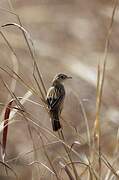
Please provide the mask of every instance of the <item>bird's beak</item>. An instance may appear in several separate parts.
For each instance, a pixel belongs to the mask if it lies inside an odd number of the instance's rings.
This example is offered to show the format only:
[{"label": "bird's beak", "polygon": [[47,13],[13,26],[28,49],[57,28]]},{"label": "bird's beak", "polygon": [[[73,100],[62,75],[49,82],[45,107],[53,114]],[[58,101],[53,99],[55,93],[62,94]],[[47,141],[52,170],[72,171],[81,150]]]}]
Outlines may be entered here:
[{"label": "bird's beak", "polygon": [[68,76],[67,79],[72,79],[72,77],[70,76]]}]

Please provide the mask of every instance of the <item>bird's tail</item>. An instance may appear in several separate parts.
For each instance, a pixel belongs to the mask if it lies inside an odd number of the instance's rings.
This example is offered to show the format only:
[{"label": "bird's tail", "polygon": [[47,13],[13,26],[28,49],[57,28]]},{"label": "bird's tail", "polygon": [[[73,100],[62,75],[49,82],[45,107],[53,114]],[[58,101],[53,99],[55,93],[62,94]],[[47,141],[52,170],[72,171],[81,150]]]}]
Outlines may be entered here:
[{"label": "bird's tail", "polygon": [[59,119],[54,119],[53,117],[52,121],[52,125],[53,131],[58,131],[61,127],[61,125]]},{"label": "bird's tail", "polygon": [[59,118],[58,111],[56,110],[54,111],[50,111],[51,119],[51,120],[53,131],[58,131],[61,127],[60,121]]}]

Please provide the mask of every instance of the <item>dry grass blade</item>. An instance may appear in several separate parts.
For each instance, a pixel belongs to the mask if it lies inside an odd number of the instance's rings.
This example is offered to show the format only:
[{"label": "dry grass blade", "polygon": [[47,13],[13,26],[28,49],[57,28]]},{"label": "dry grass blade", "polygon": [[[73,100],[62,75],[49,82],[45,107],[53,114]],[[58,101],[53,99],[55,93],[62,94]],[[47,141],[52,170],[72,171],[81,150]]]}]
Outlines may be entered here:
[{"label": "dry grass blade", "polygon": [[1,30],[0,29],[0,33],[3,38],[11,51],[14,55],[16,58],[17,60],[17,56],[14,50],[9,42]]},{"label": "dry grass blade", "polygon": [[98,70],[97,81],[96,96],[96,118],[94,124],[94,140],[95,138],[98,142],[99,145],[99,135],[100,127],[99,118],[100,104],[100,64],[98,64]]},{"label": "dry grass blade", "polygon": [[[110,180],[116,180],[116,179],[114,175],[113,174],[110,178]],[[118,174],[119,176],[119,170],[115,172]]]},{"label": "dry grass blade", "polygon": [[[113,168],[114,166],[118,161],[119,157],[118,153],[119,151],[119,128],[118,128],[116,140],[116,144],[113,157],[114,159],[112,165]],[[109,169],[105,176],[105,180],[108,180],[110,177],[112,172],[111,169]]]},{"label": "dry grass blade", "polygon": [[[14,75],[18,78],[18,80],[20,80],[24,86],[27,87],[33,94],[37,95],[39,97],[41,101],[46,104],[45,98],[43,94],[42,91],[37,81],[36,83],[40,91],[40,95],[39,92],[37,92],[37,90],[30,86],[31,86],[25,83],[25,81],[23,80],[23,78],[20,77],[20,76],[17,74],[13,70],[8,67]],[[42,97],[40,97],[42,95]],[[35,76],[34,76],[35,77]],[[35,78],[34,78],[35,79]]]},{"label": "dry grass blade", "polygon": [[106,64],[108,52],[109,46],[109,40],[111,35],[112,29],[114,18],[115,13],[117,5],[117,0],[114,0],[114,6],[112,14],[111,20],[108,31],[106,40],[105,45],[104,53],[103,66],[102,78],[99,77],[101,76],[100,69],[100,63],[98,66],[98,70],[97,85],[97,89],[96,106],[96,119],[94,125],[94,138],[96,138],[98,147],[99,155],[99,175],[101,179],[101,150],[100,135],[101,135],[100,122],[99,118],[101,106],[102,96],[104,82],[105,76]]},{"label": "dry grass blade", "polygon": [[13,99],[15,99],[15,102],[17,106],[21,109],[21,113],[25,120],[27,124],[29,135],[30,135],[34,150],[34,157],[36,160],[37,156],[35,149],[36,147],[35,148],[35,143],[33,139],[32,130],[31,132],[31,127],[28,120],[27,119],[27,118],[24,113],[26,112],[23,105],[21,104],[19,100],[15,95],[9,88],[5,81],[1,78],[2,81],[4,85],[7,89]]},{"label": "dry grass blade", "polygon": [[4,81],[2,77],[1,78],[1,79],[4,85],[10,94],[13,99],[16,99],[13,101],[15,101],[17,106],[19,106],[17,107],[22,109],[20,110],[25,112],[24,107],[20,102],[19,100],[15,95],[9,88],[9,87],[5,81]]},{"label": "dry grass blade", "polygon": [[[4,128],[3,131],[2,146],[3,146],[2,153],[3,162],[4,162],[5,154],[7,140],[8,128],[9,118],[12,106],[13,101],[17,100],[16,99],[16,98],[7,85],[2,78],[1,76],[1,79],[4,85],[8,90],[13,98],[14,99],[16,100],[11,100],[8,104],[5,110],[4,119],[4,126],[3,124]],[[17,107],[20,107],[23,111],[23,107],[19,106]]]},{"label": "dry grass blade", "polygon": [[14,74],[14,76],[4,68],[2,67],[0,67],[0,69],[6,73],[12,78],[17,79],[18,82],[18,79],[21,84],[22,82],[22,86],[23,85],[35,95],[36,95],[42,100],[41,96],[40,98],[39,95],[40,94],[36,91],[37,90],[27,84],[26,83],[23,79],[23,78],[19,76],[16,72],[9,67],[8,67],[10,71]]},{"label": "dry grass blade", "polygon": [[102,153],[101,155],[101,159],[104,163],[111,171],[115,176],[118,180],[119,178],[119,176],[115,169],[114,169],[110,163]]},{"label": "dry grass blade", "polygon": [[[13,11],[3,9],[1,9],[16,16],[18,20],[19,24],[14,23],[6,24],[5,26],[13,25],[16,26],[21,29],[26,42],[28,47],[29,51],[34,63],[33,75],[35,78],[35,68],[41,82],[41,84],[43,88],[43,89],[46,96],[46,91],[45,84],[44,84],[41,72],[39,70],[38,66],[36,62],[35,53],[35,51],[32,39],[30,35],[25,29],[25,27],[24,29],[20,19],[19,15],[17,15],[17,14],[13,12],[14,11],[13,6],[11,1],[9,0],[8,2],[11,10],[12,10]],[[32,45],[32,47],[29,43],[29,39],[30,41]],[[4,28],[4,25],[3,26]]]},{"label": "dry grass blade", "polygon": [[119,151],[119,129],[118,127],[116,139],[116,143],[115,152],[114,151],[115,156],[117,156]]},{"label": "dry grass blade", "polygon": [[91,138],[90,131],[89,127],[88,120],[84,106],[82,101],[80,101],[80,105],[83,117],[84,117],[86,128],[87,136],[89,148],[90,153],[91,151]]},{"label": "dry grass blade", "polygon": [[11,106],[12,106],[13,101],[14,100],[10,101],[5,109],[4,118],[4,123],[3,128],[5,129],[3,129],[2,144],[2,157],[4,163],[5,155],[7,141],[8,129],[9,118],[11,110]]},{"label": "dry grass blade", "polygon": [[[19,120],[10,119],[8,122],[9,123],[4,126],[3,127],[4,122],[3,121],[0,125],[0,133],[2,133],[4,129],[7,125],[9,126],[14,123],[19,122],[21,121]],[[1,146],[3,145],[1,144],[0,144]]]},{"label": "dry grass blade", "polygon": [[71,146],[71,150],[73,147],[73,146],[77,145],[80,146],[82,144],[78,141],[74,141]]},{"label": "dry grass blade", "polygon": [[44,167],[51,173],[54,175],[56,174],[48,167],[48,166],[41,162],[37,161],[34,161],[28,164],[29,165],[38,164],[43,166]]},{"label": "dry grass blade", "polygon": [[6,23],[8,24],[4,24],[0,27],[2,28],[12,26],[14,26],[18,28],[23,32],[25,33],[28,39],[32,46],[33,49],[33,43],[32,39],[30,35],[30,33],[28,33],[28,32],[25,28],[20,25],[16,23]]},{"label": "dry grass blade", "polygon": [[29,118],[27,118],[27,120],[37,127],[41,130],[42,130],[46,133],[50,135],[55,138],[57,139],[55,140],[57,140],[61,143],[65,145],[68,149],[72,151],[74,154],[75,155],[80,159],[81,159],[80,154],[72,148],[72,150],[70,145],[69,145],[61,139],[57,137],[53,132],[52,134],[52,130],[51,132],[48,128],[41,126],[35,122],[33,121]]},{"label": "dry grass blade", "polygon": [[[30,150],[26,152],[22,152],[17,156],[6,161],[7,163],[19,160],[22,156],[23,159],[23,157],[28,155],[34,152],[34,149]],[[51,146],[51,145],[59,143],[59,141],[54,141],[54,142],[43,145],[46,147]],[[38,151],[42,149],[44,147],[41,146],[39,147],[37,147],[36,151]]]},{"label": "dry grass blade", "polygon": [[[44,92],[42,92],[42,97],[46,96],[47,93],[46,88],[44,82],[43,82],[43,78],[42,78],[41,72],[39,71],[38,66],[37,64],[36,61],[34,61],[34,69],[33,69],[33,76],[36,81],[35,71],[36,70],[36,72],[37,72],[38,76],[39,77],[42,87],[43,88]],[[38,86],[39,87],[39,86]],[[42,91],[42,90],[41,91]],[[44,100],[45,100],[45,99]]]},{"label": "dry grass blade", "polygon": [[[19,70],[18,59],[16,54],[14,50],[9,42],[1,30],[0,33],[6,43],[12,54],[11,58],[13,66],[14,71],[13,69],[13,71],[17,74]],[[17,79],[13,77],[15,76],[13,75],[11,80],[11,84],[10,89],[14,92],[15,91]],[[7,98],[9,102],[9,98],[10,98],[8,94],[8,98]]]},{"label": "dry grass blade", "polygon": [[[35,51],[33,43],[32,42],[33,47],[33,52],[31,47],[32,46],[30,46],[25,33],[26,32],[22,31],[25,39],[30,53],[34,63],[33,75],[35,78],[35,68],[38,75],[42,86],[45,94],[45,96],[47,92],[46,89],[42,76],[41,72],[40,71],[36,62],[35,53]],[[20,26],[22,26],[21,20],[20,19],[18,15],[17,16]],[[10,3],[11,5],[13,4],[11,3]],[[30,40],[32,41],[32,39]]]},{"label": "dry grass blade", "polygon": [[[22,31],[27,44],[32,58],[34,63],[34,64],[33,68],[34,66],[33,73],[33,77],[35,77],[35,80],[37,83],[35,75],[35,69],[37,73],[41,83],[44,93],[43,93],[41,89],[40,90],[42,96],[45,101],[44,95],[45,97],[47,90],[46,92],[45,84],[44,84],[42,76],[40,71],[39,70],[38,66],[35,59],[35,52],[33,42],[30,34],[21,24],[21,22],[19,18],[20,25],[16,23],[8,23],[1,26],[2,28],[4,27],[11,26],[15,26],[21,30]],[[38,83],[37,84],[38,86]]]},{"label": "dry grass blade", "polygon": [[58,180],[60,180],[60,178],[59,178],[55,169],[52,163],[52,162],[49,157],[48,152],[47,154],[46,148],[44,144],[44,142],[41,135],[40,136],[40,137],[42,145],[44,152],[45,156],[46,156],[51,167],[57,179]]},{"label": "dry grass blade", "polygon": [[43,93],[39,83],[34,73],[33,72],[33,76],[39,90],[41,94],[43,101],[45,101],[45,97]]},{"label": "dry grass blade", "polygon": [[[17,80],[17,78],[27,87],[33,91],[33,92],[37,92],[36,91],[27,85],[23,80],[14,70],[10,69],[10,67],[8,67],[12,72],[14,75],[12,75],[6,70],[2,67],[0,67],[0,69],[7,73],[10,77],[16,80]],[[18,58],[14,50],[9,42],[1,30],[0,32],[1,36],[2,36],[6,43],[9,48],[15,57],[18,62]],[[15,77],[16,75],[16,79]]]},{"label": "dry grass blade", "polygon": [[1,163],[4,167],[5,165],[5,168],[9,169],[14,175],[16,178],[17,179],[19,179],[16,173],[7,163],[0,161],[0,165]]},{"label": "dry grass blade", "polygon": [[[85,166],[85,167],[84,171],[80,174],[80,178],[84,175],[87,170],[89,170],[90,178],[90,180],[93,176],[94,174],[95,179],[98,180],[99,180],[99,176],[98,175],[94,169],[94,167],[93,169],[89,161],[88,163],[86,162],[87,163],[80,161],[73,161],[72,163],[74,164],[79,164]],[[71,163],[66,163],[68,164],[64,165],[67,166],[71,165]]]},{"label": "dry grass blade", "polygon": [[[10,43],[9,43],[7,39],[1,31],[0,32],[0,33],[5,41],[10,50],[11,50],[12,54],[12,61],[14,72],[18,73],[19,66],[18,65],[18,59],[16,54]],[[14,92],[16,85],[16,83],[17,79],[13,77],[15,76],[13,75],[11,83],[11,87],[10,87],[13,92]],[[9,97],[8,95],[8,99],[9,101]]]},{"label": "dry grass blade", "polygon": [[[106,65],[108,52],[109,46],[109,42],[112,31],[113,24],[114,20],[114,16],[116,12],[117,2],[119,1],[115,0],[114,1],[114,5],[112,15],[111,20],[108,31],[106,40],[105,44],[104,55],[103,63],[104,61],[103,66],[102,78],[100,81],[100,77],[99,80],[100,82],[101,80],[100,84],[101,82],[100,87],[100,89],[99,92],[100,90],[99,95],[100,93],[99,98],[99,108],[100,110],[101,102],[102,94],[104,82],[105,76]],[[100,67],[99,68],[100,70]]]},{"label": "dry grass blade", "polygon": [[[77,172],[75,165],[72,161],[72,156],[71,158],[70,150],[72,150],[72,148],[68,149],[70,148],[66,148],[68,147],[64,145],[66,144],[62,144],[64,148],[71,163],[72,167],[76,180],[79,180],[80,179]],[[60,135],[63,141],[65,140],[64,135],[62,130],[60,131],[58,131],[59,137],[60,139]]]},{"label": "dry grass blade", "polygon": [[59,162],[59,163],[63,169],[64,169],[70,180],[75,180],[71,173],[66,165],[61,162]]},{"label": "dry grass blade", "polygon": [[[16,73],[17,71],[12,70],[9,66],[8,68],[12,71],[13,75],[12,75],[6,70],[4,68],[0,67],[0,69],[7,73],[11,78],[14,78],[12,79],[16,81],[18,77],[18,81],[19,79],[21,83],[22,81],[23,85],[24,85],[32,91],[32,92],[36,94],[36,90],[35,90],[25,83],[23,79]],[[18,59],[16,54],[14,50],[9,42],[1,30],[0,32],[1,36],[2,36],[6,43],[9,48],[15,57],[15,64],[19,64],[17,63],[18,61]],[[16,69],[18,69],[17,67]],[[15,83],[16,85],[16,82]]]},{"label": "dry grass blade", "polygon": [[112,12],[111,21],[109,25],[107,36],[105,44],[104,55],[104,60],[105,62],[108,54],[109,44],[110,37],[112,32],[113,22],[114,24],[114,18],[116,11],[118,0],[113,0],[113,11]]},{"label": "dry grass blade", "polygon": [[[100,139],[100,134],[101,134],[100,130],[101,132],[100,127],[100,121],[99,117],[100,113],[101,101],[102,93],[103,83],[103,79],[100,78],[101,74],[100,73],[100,64],[98,64],[98,68],[97,81],[96,96],[96,118],[94,124],[94,137],[93,137],[94,139],[93,146],[95,146],[95,141],[96,139],[99,155],[99,175],[101,179],[101,163],[100,154],[101,150]],[[94,156],[93,159],[94,161]]]}]

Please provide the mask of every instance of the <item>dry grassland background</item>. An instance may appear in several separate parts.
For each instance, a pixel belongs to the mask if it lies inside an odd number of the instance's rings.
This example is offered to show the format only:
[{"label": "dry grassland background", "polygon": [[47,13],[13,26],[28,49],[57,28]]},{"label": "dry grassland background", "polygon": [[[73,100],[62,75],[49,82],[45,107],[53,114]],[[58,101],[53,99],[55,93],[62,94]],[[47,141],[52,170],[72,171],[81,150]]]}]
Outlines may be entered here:
[{"label": "dry grassland background", "polygon": [[[0,0],[0,26],[7,23],[18,23],[17,17],[6,11],[9,10],[18,14],[24,27],[31,35],[34,45],[37,57],[37,63],[43,77],[43,79],[47,89],[50,87],[53,76],[57,73],[62,72],[72,76],[72,80],[65,83],[66,91],[66,97],[62,116],[65,121],[61,120],[66,141],[70,146],[75,141],[81,142],[80,146],[75,145],[75,148],[79,154],[85,153],[88,157],[88,149],[86,131],[86,126],[81,112],[80,101],[82,101],[86,112],[91,134],[93,130],[96,110],[96,89],[97,69],[98,61],[103,59],[106,38],[113,10],[113,1],[109,0],[24,0],[12,0],[13,7],[10,7],[10,1],[4,0]],[[114,156],[115,147],[117,144],[116,138],[119,125],[119,38],[119,17],[118,4],[115,15],[108,53],[105,80],[103,91],[101,113],[100,117],[101,123],[101,145],[102,151],[112,164]],[[31,138],[28,131],[27,124],[22,116],[16,114],[14,119],[19,121],[10,125],[8,134],[7,147],[6,151],[7,153],[6,161],[10,160],[9,164],[18,174],[22,180],[39,179],[55,179],[47,169],[40,165],[40,170],[34,173],[33,176],[31,169],[38,169],[29,165],[34,159],[33,148]],[[8,27],[4,27],[2,31],[16,53],[18,59],[16,60],[3,38],[0,35],[0,67],[5,68],[9,72],[9,67],[16,71],[19,76],[29,85],[38,89],[33,78],[33,62],[21,31],[15,27],[12,26]],[[32,114],[32,120],[40,125],[51,129],[49,117],[44,109],[35,104],[29,102],[25,102],[24,106],[27,111]],[[50,158],[54,164],[57,171],[61,168],[58,163],[58,161],[64,152],[62,145],[58,143],[50,145],[46,147]],[[4,71],[0,70],[0,74],[5,81],[12,89],[17,97],[23,97],[28,90],[28,89],[17,81],[15,87],[11,86],[13,79],[7,74]],[[32,125],[32,132],[35,145],[37,149],[37,157],[36,159],[50,167],[44,154],[42,148],[38,148],[41,146],[41,140],[37,132],[39,129]],[[9,94],[2,81],[0,81],[0,102],[6,104],[11,99]],[[8,178],[2,165],[0,165],[0,180],[14,180],[14,174],[10,173]],[[50,143],[56,140],[55,138],[43,131],[44,135],[44,141]],[[33,95],[29,98],[37,103],[41,103],[40,97]],[[1,115],[1,121],[4,108],[0,106]],[[108,170],[103,170],[103,180]],[[67,175],[62,171],[65,180],[68,179]],[[11,160],[17,157],[20,157],[16,160]],[[82,137],[86,140],[84,141],[79,137]],[[78,168],[82,171],[80,164]],[[38,178],[38,173],[40,172],[40,178]],[[77,160],[75,155],[73,159]],[[85,177],[81,179],[86,179]]]}]

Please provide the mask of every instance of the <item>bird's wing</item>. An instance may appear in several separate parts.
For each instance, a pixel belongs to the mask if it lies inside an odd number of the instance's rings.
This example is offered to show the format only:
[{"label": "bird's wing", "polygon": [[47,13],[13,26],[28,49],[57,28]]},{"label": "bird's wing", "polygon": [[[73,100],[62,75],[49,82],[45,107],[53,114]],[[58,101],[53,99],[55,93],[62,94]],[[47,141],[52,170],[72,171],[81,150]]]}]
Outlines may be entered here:
[{"label": "bird's wing", "polygon": [[63,99],[64,99],[64,93],[62,93],[60,88],[58,89],[54,87],[51,87],[48,91],[47,96],[47,100],[46,98],[48,105],[48,106],[50,109],[54,109],[57,105],[61,104]]}]

